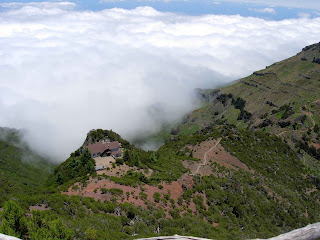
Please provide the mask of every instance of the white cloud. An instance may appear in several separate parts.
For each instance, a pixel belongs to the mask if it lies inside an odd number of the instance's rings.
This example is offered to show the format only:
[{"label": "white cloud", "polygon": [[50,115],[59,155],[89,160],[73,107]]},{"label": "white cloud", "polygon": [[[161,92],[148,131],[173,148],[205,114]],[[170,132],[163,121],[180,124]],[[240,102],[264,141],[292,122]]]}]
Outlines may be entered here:
[{"label": "white cloud", "polygon": [[275,9],[271,8],[256,9],[255,7],[255,9],[249,8],[250,11],[253,11],[262,13],[266,13],[275,14],[276,13]]},{"label": "white cloud", "polygon": [[31,2],[27,3],[15,2],[11,2],[7,3],[0,3],[0,7],[5,8],[20,8],[30,6],[30,7],[34,7],[42,9],[55,8],[71,10],[72,9],[76,6],[76,4],[71,2]]},{"label": "white cloud", "polygon": [[243,3],[258,4],[267,5],[278,6],[291,7],[298,8],[311,9],[320,10],[320,1],[316,0],[280,0],[282,1],[276,0],[223,0],[226,2],[238,2]]},{"label": "white cloud", "polygon": [[249,74],[274,62],[293,55],[306,45],[319,41],[320,27],[320,19],[293,19],[276,22],[249,17],[212,15],[200,16],[191,16],[162,13],[148,7],[138,8],[133,10],[113,9],[96,12],[86,11],[75,11],[64,7],[33,4],[12,8],[0,13],[0,126],[5,126],[28,129],[28,140],[34,148],[43,153],[47,153],[62,160],[82,143],[87,132],[93,128],[113,129],[128,137],[138,132],[155,131],[163,121],[175,121],[194,108],[192,94],[194,87],[213,87]]},{"label": "white cloud", "polygon": [[310,13],[300,12],[302,13],[298,13],[298,16],[301,18],[310,18],[311,16],[311,14]]}]

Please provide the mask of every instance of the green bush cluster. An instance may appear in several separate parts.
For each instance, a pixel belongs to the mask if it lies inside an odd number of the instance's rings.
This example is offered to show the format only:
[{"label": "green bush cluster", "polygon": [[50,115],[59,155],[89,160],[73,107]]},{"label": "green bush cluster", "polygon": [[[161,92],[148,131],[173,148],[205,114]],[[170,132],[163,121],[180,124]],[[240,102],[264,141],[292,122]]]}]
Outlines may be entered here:
[{"label": "green bush cluster", "polygon": [[73,153],[71,155],[66,161],[62,163],[56,168],[55,167],[54,173],[50,176],[48,181],[48,185],[61,185],[65,183],[67,183],[71,180],[81,177],[85,177],[90,173],[94,173],[95,171],[95,162],[90,153],[88,149],[84,148],[80,148],[82,149],[79,149]]}]

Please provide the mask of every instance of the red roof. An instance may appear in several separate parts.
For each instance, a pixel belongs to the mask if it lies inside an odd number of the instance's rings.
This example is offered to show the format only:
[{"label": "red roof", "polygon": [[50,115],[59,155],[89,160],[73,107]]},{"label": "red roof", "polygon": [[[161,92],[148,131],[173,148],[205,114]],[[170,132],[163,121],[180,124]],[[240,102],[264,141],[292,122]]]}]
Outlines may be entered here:
[{"label": "red roof", "polygon": [[100,142],[88,145],[89,146],[84,146],[92,153],[90,154],[102,153],[106,150],[108,150],[117,149],[121,147],[120,143],[117,141],[112,141],[114,142],[104,143]]},{"label": "red roof", "polygon": [[115,155],[122,154],[121,150],[116,150],[118,151],[113,151],[112,153],[113,157]]}]

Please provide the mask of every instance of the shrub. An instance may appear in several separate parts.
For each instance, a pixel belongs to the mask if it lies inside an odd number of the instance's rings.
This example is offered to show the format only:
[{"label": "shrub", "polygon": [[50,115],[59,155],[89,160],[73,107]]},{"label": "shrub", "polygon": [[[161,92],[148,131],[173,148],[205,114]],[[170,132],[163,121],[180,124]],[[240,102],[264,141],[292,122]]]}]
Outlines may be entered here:
[{"label": "shrub", "polygon": [[121,158],[117,158],[116,160],[116,164],[119,165],[123,165],[124,164],[124,160]]},{"label": "shrub", "polygon": [[158,203],[159,202],[160,202],[161,195],[159,194],[161,193],[155,192],[153,195],[154,201]]}]

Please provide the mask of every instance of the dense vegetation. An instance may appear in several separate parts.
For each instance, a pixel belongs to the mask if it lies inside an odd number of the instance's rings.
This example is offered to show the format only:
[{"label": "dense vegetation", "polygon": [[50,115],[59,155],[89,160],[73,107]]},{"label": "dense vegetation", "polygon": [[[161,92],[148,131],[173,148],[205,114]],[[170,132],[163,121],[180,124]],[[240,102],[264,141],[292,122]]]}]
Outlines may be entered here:
[{"label": "dense vegetation", "polygon": [[[208,127],[196,133],[185,136],[176,136],[170,139],[156,152],[141,152],[146,155],[143,161],[156,172],[147,179],[141,172],[128,171],[126,176],[122,178],[110,177],[114,181],[126,185],[136,186],[147,184],[155,184],[161,181],[174,181],[187,170],[181,164],[182,159],[196,160],[191,157],[187,145],[195,145],[205,140],[222,138],[221,144],[236,156],[252,170],[249,171],[228,169],[215,163],[210,164],[214,174],[207,176],[195,175],[193,188],[185,188],[183,193],[176,203],[168,194],[153,193],[154,203],[163,204],[163,207],[156,207],[151,203],[147,201],[143,191],[138,197],[147,203],[148,209],[141,208],[128,203],[122,203],[116,200],[124,197],[128,194],[117,188],[109,189],[101,188],[101,194],[111,194],[114,198],[114,202],[104,201],[96,201],[92,198],[61,195],[57,188],[46,188],[40,189],[32,196],[19,193],[15,197],[15,201],[8,201],[4,206],[1,231],[5,233],[24,238],[39,239],[74,239],[130,239],[151,236],[180,234],[219,239],[239,239],[261,237],[268,237],[319,221],[319,203],[313,199],[319,199],[319,175],[312,173],[303,163],[298,154],[279,138],[262,132],[253,132],[246,130],[240,130],[235,126],[226,124]],[[86,161],[82,161],[87,153],[83,154],[79,151],[72,154],[70,158],[59,167],[67,175],[73,172],[65,166],[75,166],[75,162],[86,165]],[[47,211],[32,211],[32,215],[26,217],[24,213],[29,212],[28,207],[42,204],[47,205]],[[195,207],[194,212],[187,208],[192,203]],[[128,152],[125,158],[134,156],[132,152]],[[169,220],[166,215],[172,216]]]},{"label": "dense vegetation", "polygon": [[31,194],[37,191],[37,187],[43,185],[52,169],[53,169],[53,165],[47,162],[46,160],[39,156],[26,149],[18,147],[6,142],[0,140],[0,204],[6,200],[10,198],[17,193],[22,194]]},{"label": "dense vegetation", "polygon": [[107,130],[97,129],[95,130],[91,130],[88,134],[85,141],[84,145],[91,143],[99,142],[101,140],[107,139],[107,138],[111,141],[116,141],[120,142],[123,147],[127,149],[131,149],[133,146],[127,140],[123,139],[120,135],[115,132],[111,130]]},{"label": "dense vegetation", "polygon": [[77,150],[73,153],[71,155],[67,160],[54,169],[54,173],[50,176],[48,181],[48,185],[60,185],[66,183],[68,183],[70,180],[75,179],[81,177],[86,177],[88,173],[89,174],[95,172],[95,162],[87,148],[82,148]]}]

